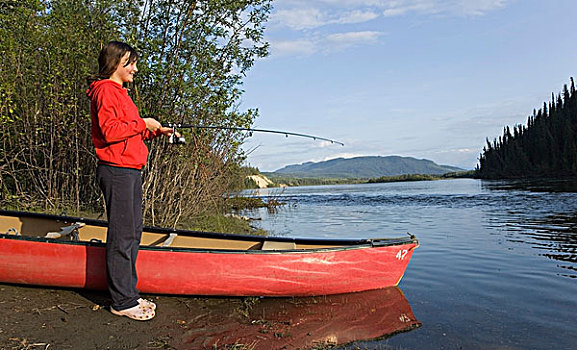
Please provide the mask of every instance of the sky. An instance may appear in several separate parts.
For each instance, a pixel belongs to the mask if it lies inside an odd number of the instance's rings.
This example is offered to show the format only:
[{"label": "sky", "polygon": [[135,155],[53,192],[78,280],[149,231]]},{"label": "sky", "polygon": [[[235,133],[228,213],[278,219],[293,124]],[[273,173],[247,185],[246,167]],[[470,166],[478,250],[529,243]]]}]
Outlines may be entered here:
[{"label": "sky", "polygon": [[259,114],[252,127],[310,134],[344,142],[345,146],[295,137],[254,133],[243,146],[248,153],[247,163],[264,171],[273,171],[287,165],[321,161],[341,157],[397,155],[431,160],[437,163],[473,169],[486,142],[500,136],[507,125],[526,124],[528,116],[560,92],[575,74],[577,66],[577,0],[276,0],[265,33],[265,40],[270,43],[270,56],[256,61],[244,80],[241,109],[258,108]]}]

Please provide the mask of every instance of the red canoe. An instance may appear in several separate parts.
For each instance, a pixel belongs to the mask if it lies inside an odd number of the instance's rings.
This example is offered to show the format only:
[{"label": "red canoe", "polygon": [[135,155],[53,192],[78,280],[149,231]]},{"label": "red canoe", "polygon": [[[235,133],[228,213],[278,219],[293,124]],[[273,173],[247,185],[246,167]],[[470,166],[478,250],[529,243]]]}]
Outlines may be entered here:
[{"label": "red canoe", "polygon": [[[276,238],[145,227],[137,264],[139,290],[144,293],[161,294],[237,296],[303,296],[336,294],[378,289],[397,285],[401,280],[414,250],[419,244],[414,236],[398,238],[353,240]],[[106,221],[23,212],[0,211],[0,282],[36,285],[94,289],[106,289],[105,251]]]}]

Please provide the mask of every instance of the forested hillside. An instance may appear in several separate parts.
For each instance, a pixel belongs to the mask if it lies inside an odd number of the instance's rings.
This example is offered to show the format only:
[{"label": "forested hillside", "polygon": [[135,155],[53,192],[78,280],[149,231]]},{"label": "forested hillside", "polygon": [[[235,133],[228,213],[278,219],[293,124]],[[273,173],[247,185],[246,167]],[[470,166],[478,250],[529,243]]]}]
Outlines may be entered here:
[{"label": "forested hillside", "polygon": [[439,165],[430,160],[396,156],[365,156],[352,158],[338,158],[320,162],[308,162],[301,164],[288,165],[274,172],[277,175],[287,175],[304,178],[374,178],[384,176],[393,176],[411,174],[433,174],[440,175],[451,172],[463,170],[459,168],[445,165]]},{"label": "forested hillside", "polygon": [[560,177],[577,175],[577,98],[573,77],[569,88],[566,84],[561,94],[553,94],[550,103],[544,103],[543,107],[528,117],[527,125],[515,125],[512,131],[509,126],[505,127],[503,135],[491,142],[487,139],[487,144],[483,150],[477,170],[479,178],[488,178]]}]

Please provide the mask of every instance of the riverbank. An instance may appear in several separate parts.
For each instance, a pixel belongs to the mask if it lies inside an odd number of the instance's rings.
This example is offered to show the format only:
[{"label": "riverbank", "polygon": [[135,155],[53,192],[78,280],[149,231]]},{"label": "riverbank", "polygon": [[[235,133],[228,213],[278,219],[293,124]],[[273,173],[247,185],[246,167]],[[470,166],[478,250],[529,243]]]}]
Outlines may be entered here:
[{"label": "riverbank", "polygon": [[[107,292],[26,286],[0,283],[0,350],[108,349],[217,349],[251,350],[255,347],[239,343],[233,338],[230,342],[222,341],[215,346],[211,343],[202,343],[204,333],[209,337],[222,331],[223,323],[240,325],[248,322],[247,309],[253,302],[251,298],[204,298],[161,296],[147,296],[158,304],[157,316],[149,322],[139,322],[112,315],[108,309],[110,300]],[[248,220],[224,215],[215,215],[194,220],[194,228],[206,230],[219,230],[231,233],[239,233],[265,234],[261,231],[251,228]],[[190,336],[195,332],[201,331],[200,335]]]},{"label": "riverbank", "polygon": [[393,176],[384,176],[376,178],[340,178],[318,177],[295,177],[270,173],[265,173],[267,177],[273,184],[267,184],[267,187],[290,187],[309,186],[332,185],[362,184],[369,183],[407,182],[420,181],[429,181],[464,178],[475,178],[476,172],[472,170],[470,171],[465,171],[442,174],[443,175],[417,174],[408,174]]},{"label": "riverbank", "polygon": [[[240,344],[234,339],[223,337],[220,343],[215,346],[210,341],[223,332],[223,325],[231,323],[241,325],[250,322],[246,315],[250,299],[238,298],[199,298],[164,296],[151,297],[158,305],[157,315],[152,321],[140,322],[113,315],[107,310],[109,299],[106,292],[45,288],[0,284],[2,299],[0,303],[0,349],[11,350],[96,349],[228,349],[243,350],[252,349],[249,344]],[[198,337],[203,333],[207,337]]]},{"label": "riverbank", "polygon": [[2,299],[0,303],[0,350],[105,349],[252,350],[319,350],[337,349],[341,345],[377,338],[382,339],[419,328],[421,324],[412,313],[411,308],[402,291],[395,287],[365,292],[315,297],[287,298],[236,298],[168,296],[147,296],[158,304],[156,317],[150,321],[142,322],[112,315],[105,306],[110,302],[105,292],[32,287],[0,284]]}]

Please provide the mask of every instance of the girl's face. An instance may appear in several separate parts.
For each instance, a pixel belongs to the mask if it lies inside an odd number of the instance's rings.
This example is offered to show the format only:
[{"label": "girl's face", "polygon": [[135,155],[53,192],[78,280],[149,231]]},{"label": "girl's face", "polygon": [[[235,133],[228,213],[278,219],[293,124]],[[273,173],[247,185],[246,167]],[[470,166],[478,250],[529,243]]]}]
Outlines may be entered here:
[{"label": "girl's face", "polygon": [[122,58],[115,72],[111,75],[110,79],[115,81],[121,84],[127,82],[133,82],[134,75],[138,70],[136,66],[136,60],[129,64],[128,61],[130,56],[130,52],[126,52],[126,53]]}]

